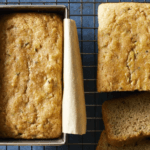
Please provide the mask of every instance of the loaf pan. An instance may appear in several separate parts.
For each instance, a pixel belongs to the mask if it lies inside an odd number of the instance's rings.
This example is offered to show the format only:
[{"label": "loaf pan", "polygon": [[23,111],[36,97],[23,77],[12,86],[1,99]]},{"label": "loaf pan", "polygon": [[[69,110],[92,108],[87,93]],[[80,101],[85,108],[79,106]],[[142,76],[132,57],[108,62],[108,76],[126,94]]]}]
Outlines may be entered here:
[{"label": "loaf pan", "polygon": [[[45,6],[41,5],[35,5],[37,6],[31,5],[22,5],[24,6],[18,5],[19,6],[13,5],[0,5],[0,13],[3,14],[18,12],[38,12],[55,13],[62,14],[63,18],[68,18],[68,11],[66,6],[60,5],[55,6],[49,5]],[[0,145],[10,145],[25,146],[29,145],[40,146],[57,146],[64,145],[66,142],[66,134],[62,133],[62,136],[58,139],[57,139],[37,140],[39,139],[35,140],[36,139],[31,140],[19,139],[0,139]]]}]

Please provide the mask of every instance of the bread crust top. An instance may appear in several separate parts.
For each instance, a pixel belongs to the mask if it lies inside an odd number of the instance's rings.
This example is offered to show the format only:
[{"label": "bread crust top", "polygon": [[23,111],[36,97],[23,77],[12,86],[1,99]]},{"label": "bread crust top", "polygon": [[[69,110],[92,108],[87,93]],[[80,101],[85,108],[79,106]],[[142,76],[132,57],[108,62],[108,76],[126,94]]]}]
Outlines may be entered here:
[{"label": "bread crust top", "polygon": [[108,4],[103,4],[99,5],[98,12],[98,20],[99,24],[98,31],[98,59],[97,84],[97,88],[98,92],[121,91],[135,91],[133,90],[145,91],[150,90],[150,75],[149,77],[150,69],[149,61],[150,59],[150,4],[138,3],[110,3]]},{"label": "bread crust top", "polygon": [[61,16],[56,14],[40,13],[14,13],[0,16],[0,28],[1,32],[0,37],[0,86],[0,137],[5,138],[41,139],[56,138],[62,134],[61,106],[62,102],[62,39],[63,25]]}]

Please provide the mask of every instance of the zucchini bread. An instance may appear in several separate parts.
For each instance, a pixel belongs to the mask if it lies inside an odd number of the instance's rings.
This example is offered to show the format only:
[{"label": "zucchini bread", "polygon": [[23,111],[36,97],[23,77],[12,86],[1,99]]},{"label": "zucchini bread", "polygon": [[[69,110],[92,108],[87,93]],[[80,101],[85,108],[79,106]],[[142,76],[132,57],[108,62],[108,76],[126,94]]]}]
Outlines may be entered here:
[{"label": "zucchini bread", "polygon": [[61,118],[62,110],[61,106],[62,104],[62,38],[63,24],[61,16],[56,14],[40,13],[13,13],[13,14],[0,15],[0,28],[1,32],[0,37],[0,103],[0,138],[38,139],[43,139],[58,138],[62,133],[62,116]]},{"label": "zucchini bread", "polygon": [[137,90],[142,91],[146,91],[150,90],[150,4],[142,3],[110,3],[108,4],[100,4],[98,10],[98,20],[99,24],[98,33],[98,55],[97,88],[98,92],[121,91],[132,91]]},{"label": "zucchini bread", "polygon": [[150,92],[145,92],[143,93],[142,93],[121,98],[105,101],[102,106],[102,114],[106,132],[107,134],[108,143],[114,146],[120,146],[129,145],[133,143],[137,142],[147,137],[150,137]]},{"label": "zucchini bread", "polygon": [[118,147],[112,146],[109,144],[108,144],[107,140],[106,133],[104,130],[101,134],[101,136],[97,146],[96,150],[149,150],[150,148],[150,140],[144,140],[135,144],[133,144],[129,146]]}]

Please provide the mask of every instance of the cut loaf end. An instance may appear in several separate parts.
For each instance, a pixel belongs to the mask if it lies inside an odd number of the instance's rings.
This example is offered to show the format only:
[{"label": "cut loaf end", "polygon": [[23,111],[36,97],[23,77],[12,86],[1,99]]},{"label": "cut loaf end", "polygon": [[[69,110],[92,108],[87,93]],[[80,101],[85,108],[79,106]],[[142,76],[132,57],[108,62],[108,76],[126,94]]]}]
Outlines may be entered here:
[{"label": "cut loaf end", "polygon": [[149,93],[144,92],[144,93],[134,95],[123,98],[111,100],[104,102],[102,106],[102,111],[103,119],[107,135],[108,141],[108,143],[114,146],[120,146],[129,145],[131,144],[139,141],[146,137],[150,136],[150,93],[148,92]]}]

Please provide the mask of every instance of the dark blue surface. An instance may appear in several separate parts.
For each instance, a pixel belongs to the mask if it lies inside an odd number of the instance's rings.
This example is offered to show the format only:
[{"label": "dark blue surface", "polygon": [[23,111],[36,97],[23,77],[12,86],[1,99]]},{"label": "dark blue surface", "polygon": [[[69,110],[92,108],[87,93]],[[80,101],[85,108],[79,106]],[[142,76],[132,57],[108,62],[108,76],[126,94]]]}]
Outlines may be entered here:
[{"label": "dark blue surface", "polygon": [[6,146],[0,146],[0,150],[6,150]]},{"label": "dark blue surface", "polygon": [[[102,130],[104,129],[102,118],[101,107],[102,103],[106,100],[112,99],[112,98],[126,95],[126,93],[100,93],[102,94],[96,93],[96,87],[97,55],[98,49],[96,39],[97,41],[97,34],[98,20],[97,15],[98,7],[101,2],[106,2],[106,0],[19,0],[7,0],[7,4],[19,5],[16,3],[20,2],[20,5],[31,5],[31,1],[33,5],[64,5],[70,8],[70,18],[76,21],[76,23],[78,30],[78,34],[81,54],[83,66],[84,85],[85,93],[85,97],[87,108],[86,112],[87,112],[87,134],[82,136],[78,135],[68,135],[68,140],[66,145],[58,147],[54,146],[55,147],[47,146],[19,146],[21,147],[15,146],[7,146],[7,150],[63,150],[95,150],[98,141]],[[0,150],[6,150],[6,146],[0,146]],[[108,0],[108,2],[117,2],[120,0]],[[134,0],[138,2],[143,2],[143,0]],[[0,2],[6,2],[6,0],[0,0]],[[122,0],[127,2],[128,0]],[[84,2],[83,4],[79,2]],[[148,3],[150,0],[147,0]]]},{"label": "dark blue surface", "polygon": [[[82,29],[82,32],[83,40],[89,41],[90,39],[91,41],[94,40],[94,29]],[[84,26],[86,26],[86,22],[85,21],[85,25],[83,23],[83,27]],[[91,19],[91,21],[92,21],[92,20]]]},{"label": "dark blue surface", "polygon": [[94,53],[94,42],[83,42],[83,51],[81,52],[86,53]]},{"label": "dark blue surface", "polygon": [[[83,9],[82,13],[85,14],[94,14],[94,4],[92,3],[85,2],[87,3],[83,3]],[[91,22],[91,19],[95,18],[93,17],[89,19]],[[88,20],[88,22],[89,22],[89,21]],[[83,24],[84,24],[84,23],[83,22]],[[94,24],[93,23],[93,25],[94,25]]]},{"label": "dark blue surface", "polygon": [[77,15],[81,14],[81,4],[79,3],[70,3],[70,15],[76,15],[79,14]]},{"label": "dark blue surface", "polygon": [[31,146],[20,146],[20,150],[31,150]]},{"label": "dark blue surface", "polygon": [[18,146],[7,146],[7,150],[18,150]]},{"label": "dark blue surface", "polygon": [[[92,16],[83,16],[83,27],[89,27],[93,28],[94,26],[94,17]],[[90,20],[90,21],[89,22],[89,20]]]}]

